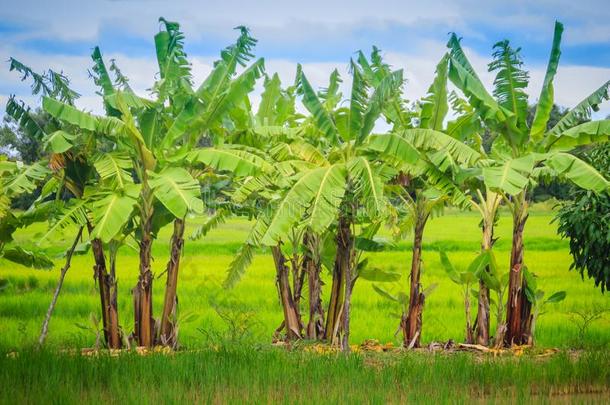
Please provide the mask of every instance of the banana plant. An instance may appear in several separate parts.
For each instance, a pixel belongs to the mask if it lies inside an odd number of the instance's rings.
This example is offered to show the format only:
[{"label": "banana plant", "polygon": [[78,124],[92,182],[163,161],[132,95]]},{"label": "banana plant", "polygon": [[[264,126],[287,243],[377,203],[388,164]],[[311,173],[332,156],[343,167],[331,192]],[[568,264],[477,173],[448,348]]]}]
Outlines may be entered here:
[{"label": "banana plant", "polygon": [[480,273],[486,271],[491,259],[490,255],[492,254],[490,250],[484,250],[476,256],[474,260],[463,270],[456,268],[444,251],[439,251],[440,260],[441,264],[452,282],[462,287],[466,322],[465,333],[465,337],[466,343],[471,344],[475,342],[474,331],[475,329],[472,324],[470,296],[478,297],[478,291],[472,287],[481,279]]},{"label": "banana plant", "polygon": [[567,295],[565,291],[558,291],[552,294],[545,299],[545,292],[542,290],[537,288],[537,281],[534,274],[530,272],[526,267],[524,270],[524,277],[526,278],[527,284],[526,294],[530,303],[532,304],[531,323],[531,333],[529,336],[528,345],[533,345],[535,340],[535,333],[537,321],[539,316],[545,313],[545,309],[548,304],[558,303],[564,300]]},{"label": "banana plant", "polygon": [[[33,209],[46,211],[50,226],[43,239],[47,239],[55,232],[64,228],[69,224],[76,223],[77,227],[85,226],[91,235],[93,228],[82,205],[78,201],[82,196],[86,185],[95,175],[94,164],[91,158],[92,153],[103,147],[86,134],[80,137],[80,141],[75,146],[76,136],[71,133],[75,128],[69,125],[65,126],[54,118],[43,128],[32,118],[29,107],[11,97],[7,104],[7,113],[18,122],[23,132],[33,139],[38,139],[44,149],[42,152],[47,156],[39,163],[49,168],[53,176],[38,179],[37,185],[41,188],[41,194],[34,204]],[[113,273],[108,273],[102,242],[97,238],[90,241],[94,258],[94,279],[98,281],[101,303],[101,308],[105,341],[108,347],[119,348],[121,343],[116,300],[116,283]],[[34,72],[31,68],[16,60],[11,58],[11,69],[23,73],[22,80],[32,78],[32,91],[34,95],[40,94],[60,101],[72,106],[79,94],[70,88],[69,79],[62,74],[51,70],[41,74]],[[65,272],[63,269],[55,296],[47,313],[46,325],[52,313],[54,304],[60,291]],[[42,202],[54,193],[55,201]],[[43,342],[45,333],[41,333],[41,343]]]},{"label": "banana plant", "polygon": [[[262,227],[268,227],[268,212],[257,209],[271,203],[291,185],[285,178],[295,175],[299,167],[312,168],[322,156],[304,136],[309,123],[301,121],[304,117],[296,112],[294,86],[283,89],[276,73],[271,78],[266,77],[260,105],[255,115],[248,111],[243,111],[241,126],[230,139],[234,146],[254,151],[271,162],[272,169],[248,178],[232,192],[232,203],[257,221],[246,241],[229,267],[225,287],[231,287],[236,283],[252,260],[255,247],[261,247]],[[274,334],[274,339],[280,339],[281,331],[285,330],[285,340],[304,338],[321,339],[324,333],[324,314],[322,309],[320,272],[321,268],[320,245],[325,236],[294,228],[284,240],[271,247],[276,271],[276,282],[279,302],[283,312],[283,321]],[[306,279],[308,284],[309,319],[306,326],[302,314],[301,301]]]},{"label": "banana plant", "polygon": [[50,172],[42,163],[35,163],[27,166],[20,162],[13,162],[0,155],[0,258],[29,267],[40,269],[49,269],[53,267],[53,263],[44,252],[37,250],[27,250],[13,243],[13,235],[18,229],[26,227],[35,222],[43,222],[50,211],[48,204],[41,208],[32,208],[23,213],[17,214],[11,211],[11,200],[21,194],[33,192],[41,181],[49,176]]},{"label": "banana plant", "polygon": [[[140,259],[138,283],[134,289],[135,325],[134,337],[138,345],[151,346],[157,342],[175,347],[176,339],[172,325],[175,312],[179,259],[182,253],[184,221],[189,213],[198,214],[204,211],[197,174],[202,172],[203,166],[218,170],[255,172],[262,160],[243,151],[237,151],[226,148],[196,148],[202,136],[214,136],[224,131],[223,120],[227,114],[253,87],[257,78],[262,75],[263,61],[259,60],[247,68],[240,76],[233,77],[237,65],[246,63],[250,56],[249,50],[253,43],[246,30],[242,29],[238,44],[225,50],[209,76],[197,90],[192,89],[190,67],[183,49],[183,37],[178,24],[161,19],[164,28],[155,38],[160,74],[152,88],[154,100],[138,97],[126,84],[123,76],[118,86],[112,86],[99,50],[94,51],[96,82],[101,85],[108,116],[99,116],[81,111],[69,105],[47,97],[43,99],[43,108],[55,118],[108,141],[112,146],[112,151],[101,156],[97,169],[104,182],[97,188],[85,193],[85,199],[93,214],[95,225],[92,236],[108,243],[126,230],[131,232],[138,242]],[[152,244],[159,228],[173,220],[174,224],[170,257],[168,262],[165,304],[159,330],[155,330],[152,309]]]},{"label": "banana plant", "polygon": [[552,128],[547,128],[554,97],[553,81],[558,65],[561,52],[560,47],[563,25],[557,21],[547,70],[532,122],[527,121],[528,94],[524,91],[529,81],[529,74],[524,70],[519,48],[513,48],[507,40],[494,44],[493,60],[489,65],[489,70],[496,73],[493,95],[487,91],[463,51],[457,36],[453,33],[448,43],[450,51],[449,68],[449,78],[467,98],[477,114],[495,137],[491,153],[494,163],[481,169],[485,184],[493,191],[504,193],[509,196],[506,200],[513,218],[513,231],[508,299],[506,311],[506,334],[504,338],[506,345],[528,343],[531,332],[531,304],[525,293],[527,287],[523,275],[523,234],[528,215],[528,191],[540,180],[546,178],[556,178],[568,180],[580,187],[599,193],[607,193],[610,183],[592,167],[568,152],[576,146],[606,141],[610,132],[610,120],[603,120],[580,123],[584,119],[588,120],[592,111],[604,100],[608,99],[609,80],[570,111]]},{"label": "banana plant", "polygon": [[[437,65],[435,77],[426,97],[422,99],[417,110],[411,111],[405,107],[406,101],[394,97],[384,111],[387,120],[393,124],[392,132],[420,152],[417,162],[398,165],[399,173],[389,188],[401,203],[397,208],[394,221],[395,235],[402,237],[406,236],[405,229],[413,234],[412,260],[410,269],[409,304],[401,319],[401,328],[403,332],[403,346],[408,347],[419,347],[422,330],[422,315],[425,298],[421,284],[422,252],[424,230],[428,220],[435,211],[440,211],[445,204],[450,203],[462,207],[466,206],[468,201],[467,194],[461,191],[455,182],[456,172],[462,165],[473,166],[480,158],[480,153],[458,139],[448,134],[449,130],[444,128],[444,119],[449,109],[447,90],[447,54]],[[367,82],[374,83],[389,69],[374,48],[371,65],[360,53],[359,63],[366,75]]]}]

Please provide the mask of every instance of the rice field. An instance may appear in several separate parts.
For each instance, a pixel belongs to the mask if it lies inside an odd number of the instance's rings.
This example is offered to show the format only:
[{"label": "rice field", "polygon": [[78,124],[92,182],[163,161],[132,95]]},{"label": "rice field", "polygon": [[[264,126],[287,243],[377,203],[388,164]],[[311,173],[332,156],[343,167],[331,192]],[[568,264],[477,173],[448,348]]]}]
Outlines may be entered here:
[{"label": "rice field", "polygon": [[[610,316],[603,315],[584,330],[579,327],[577,312],[586,316],[600,309],[610,309],[608,297],[569,268],[571,262],[567,242],[558,238],[549,206],[535,206],[526,227],[526,263],[539,277],[538,286],[549,293],[564,289],[568,296],[539,317],[536,336],[538,348],[561,348],[560,353],[543,360],[530,356],[495,359],[461,353],[449,355],[427,354],[319,355],[270,347],[271,336],[283,318],[274,283],[274,271],[270,254],[261,250],[239,284],[229,291],[221,287],[229,263],[249,230],[250,223],[241,219],[232,219],[198,241],[187,240],[179,287],[180,341],[184,351],[170,356],[160,355],[89,358],[61,353],[95,345],[98,298],[93,281],[90,255],[75,256],[51,323],[46,349],[42,352],[32,351],[62,264],[61,255],[72,238],[69,228],[64,236],[42,245],[57,262],[54,271],[31,270],[0,260],[0,278],[10,281],[0,293],[0,351],[10,354],[0,356],[0,402],[80,402],[84,401],[139,402],[144,394],[147,401],[182,402],[309,402],[311,392],[325,393],[319,402],[398,403],[420,399],[453,403],[459,393],[463,400],[511,402],[525,398],[549,401],[606,402],[609,383]],[[438,250],[445,250],[456,266],[466,266],[479,251],[478,215],[450,210],[429,222],[425,235],[423,285],[439,284],[427,300],[424,312],[422,343],[464,340],[464,319],[461,289],[449,280],[439,263]],[[397,306],[374,292],[371,283],[360,279],[356,284],[353,300],[351,342],[356,345],[370,338],[399,346]],[[120,253],[118,263],[120,322],[125,332],[133,329],[131,291],[137,279],[137,252],[125,246]],[[411,243],[401,240],[392,250],[369,254],[374,265],[404,273],[400,281],[382,286],[390,291],[406,290]],[[497,227],[496,255],[501,267],[508,268],[511,222],[504,212]],[[16,239],[23,248],[36,243],[44,231],[43,225],[16,233]],[[169,246],[158,242],[154,247],[154,272],[162,275]],[[155,314],[161,311],[164,278],[156,279]],[[187,235],[203,220],[192,219],[188,224]],[[169,241],[170,228],[163,229],[159,241]],[[326,274],[323,298],[327,296],[331,278]]]}]

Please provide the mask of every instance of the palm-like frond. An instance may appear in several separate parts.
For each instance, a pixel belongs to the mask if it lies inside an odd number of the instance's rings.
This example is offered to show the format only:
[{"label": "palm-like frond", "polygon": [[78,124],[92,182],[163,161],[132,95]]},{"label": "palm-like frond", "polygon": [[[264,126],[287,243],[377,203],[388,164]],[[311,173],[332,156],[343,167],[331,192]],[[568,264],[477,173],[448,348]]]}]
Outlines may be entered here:
[{"label": "palm-like frond", "polygon": [[69,150],[74,146],[74,142],[77,138],[77,136],[62,130],[58,130],[46,136],[43,142],[43,146],[44,150],[54,153],[63,153]]},{"label": "palm-like frond", "polygon": [[355,139],[359,136],[363,123],[363,116],[366,109],[368,93],[368,87],[359,68],[351,61],[352,77],[352,85],[349,110],[347,118],[347,122],[344,139]]},{"label": "palm-like frond", "polygon": [[405,138],[393,133],[378,135],[370,135],[367,140],[366,148],[382,153],[382,154],[393,158],[407,164],[414,164],[418,159],[420,155],[418,150],[409,142]]},{"label": "palm-like frond", "polygon": [[83,199],[74,199],[65,204],[62,200],[57,202],[50,219],[50,225],[47,231],[41,238],[39,243],[43,241],[47,240],[58,232],[64,230],[67,226],[75,224],[79,226],[83,226],[87,224],[88,220],[86,208],[87,200]]},{"label": "palm-like frond", "polygon": [[399,132],[399,135],[405,138],[411,145],[420,150],[445,150],[451,154],[456,161],[463,163],[473,164],[481,157],[480,153],[470,147],[464,143],[442,132],[429,129],[413,128],[415,129],[407,129]]},{"label": "palm-like frond", "polygon": [[202,238],[206,236],[209,232],[225,222],[227,217],[229,216],[230,212],[224,209],[219,209],[211,216],[201,225],[196,228],[193,232],[190,237],[191,240],[197,240]]},{"label": "palm-like frond", "polygon": [[598,121],[590,121],[570,128],[556,136],[553,134],[549,134],[545,140],[546,141],[545,145],[547,150],[569,150],[577,146],[608,141],[610,134],[610,120],[600,120]]},{"label": "palm-like frond", "polygon": [[298,64],[297,92],[302,95],[302,100],[303,104],[312,115],[315,122],[319,130],[331,140],[337,140],[337,130],[334,122],[329,112],[324,107],[302,70],[301,66]]},{"label": "palm-like frond", "polygon": [[484,167],[482,171],[486,186],[493,190],[497,190],[501,192],[505,192],[512,195],[518,194],[524,190],[529,183],[529,177],[533,170],[535,162],[534,155],[527,155],[521,158],[506,160],[503,164]]},{"label": "palm-like frond", "polygon": [[25,193],[31,193],[36,189],[37,183],[45,179],[50,172],[50,170],[41,162],[37,162],[33,164],[24,167],[13,176],[8,178],[6,184],[5,189],[7,190],[7,194],[11,196],[16,196]]},{"label": "palm-like frond", "polygon": [[264,90],[261,96],[261,101],[256,115],[257,123],[261,126],[277,124],[275,117],[275,110],[277,102],[281,96],[281,82],[278,74],[276,72],[271,78],[265,77]]},{"label": "palm-like frond", "polygon": [[321,183],[324,177],[328,173],[329,168],[318,168],[304,173],[288,191],[275,209],[270,221],[269,226],[261,242],[266,245],[275,245],[281,239],[286,237],[289,233],[292,227],[303,218],[312,201],[317,194]]},{"label": "palm-like frond", "polygon": [[331,111],[336,108],[337,105],[341,100],[342,95],[340,91],[340,84],[342,80],[339,73],[337,69],[334,69],[331,73],[329,79],[329,85],[325,88],[321,89],[318,94],[320,98],[323,102],[324,107],[329,111]]},{"label": "palm-like frond", "polygon": [[119,152],[103,153],[94,161],[94,166],[99,175],[102,180],[107,180],[111,181],[113,185],[121,189],[125,188],[126,185],[133,183],[132,177],[129,171],[133,165],[128,154]]},{"label": "palm-like frond", "polygon": [[269,172],[273,170],[273,166],[257,155],[243,150],[235,149],[207,148],[203,148],[190,152],[186,157],[187,161],[194,163],[201,163],[211,167],[216,170],[224,171],[228,171],[238,176],[244,176],[253,175],[262,172]]},{"label": "palm-like frond", "polygon": [[256,44],[257,40],[252,37],[246,27],[240,26],[236,28],[240,31],[240,35],[235,44],[229,46],[221,52],[221,59],[214,64],[214,68],[210,74],[197,90],[196,95],[201,98],[208,104],[218,96],[225,89],[235,72],[237,65],[245,66],[248,61],[253,58],[252,49]]},{"label": "palm-like frond", "polygon": [[6,105],[6,113],[18,123],[20,128],[30,137],[33,139],[42,140],[45,135],[43,128],[30,116],[30,109],[22,102],[17,101],[14,96],[10,96]]},{"label": "palm-like frond", "polygon": [[507,110],[512,112],[516,118],[518,128],[525,128],[525,120],[527,115],[528,101],[528,95],[523,89],[527,87],[529,80],[529,76],[528,72],[522,69],[523,63],[520,54],[520,48],[515,49],[511,47],[508,40],[498,42],[494,45],[493,60],[489,65],[489,72],[497,72],[494,82],[494,89],[493,94],[496,98],[499,104]]},{"label": "palm-like frond", "polygon": [[549,136],[557,137],[570,128],[584,121],[588,121],[591,117],[592,111],[597,111],[599,105],[605,100],[609,100],[610,94],[610,80],[609,80],[582,101],[561,118],[558,122],[548,133]]},{"label": "palm-like frond", "polygon": [[349,175],[354,184],[354,193],[362,203],[367,214],[372,218],[379,216],[384,210],[384,204],[385,200],[383,192],[383,182],[379,175],[368,160],[363,157],[358,157],[351,160],[347,163],[347,167]]},{"label": "palm-like frond", "polygon": [[316,234],[322,234],[337,217],[338,211],[345,193],[346,185],[346,167],[342,164],[335,164],[327,169],[320,182],[318,190],[312,201],[307,218],[303,224]]},{"label": "palm-like frond", "polygon": [[360,132],[357,139],[357,143],[362,143],[365,139],[372,131],[377,120],[380,116],[386,106],[386,104],[390,99],[398,94],[403,83],[403,70],[397,70],[387,75],[380,81],[379,85],[375,87],[371,96],[368,102],[367,108],[363,116],[362,125]]}]

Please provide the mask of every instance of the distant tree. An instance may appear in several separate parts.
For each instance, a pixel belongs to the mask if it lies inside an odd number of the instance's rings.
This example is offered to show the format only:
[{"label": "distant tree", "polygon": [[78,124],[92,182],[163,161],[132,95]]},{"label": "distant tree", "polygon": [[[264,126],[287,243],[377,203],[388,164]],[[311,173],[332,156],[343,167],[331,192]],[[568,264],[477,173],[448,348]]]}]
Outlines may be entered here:
[{"label": "distant tree", "polygon": [[[558,233],[563,237],[570,239],[570,252],[574,260],[570,268],[578,270],[584,279],[586,269],[587,277],[593,279],[596,287],[601,287],[602,293],[610,287],[610,231],[610,197],[609,193],[597,194],[572,187],[569,193],[574,196],[574,201],[563,204],[555,219],[559,222]],[[607,178],[610,177],[610,143],[604,143],[594,148],[585,155],[586,160]]]},{"label": "distant tree", "polygon": [[[12,116],[5,115],[0,131],[0,151],[25,163],[30,164],[40,159],[43,155],[42,139],[31,136],[23,130],[23,128]],[[39,109],[37,109],[29,114],[32,119],[36,121],[41,128],[45,128],[51,119],[50,115]]]}]

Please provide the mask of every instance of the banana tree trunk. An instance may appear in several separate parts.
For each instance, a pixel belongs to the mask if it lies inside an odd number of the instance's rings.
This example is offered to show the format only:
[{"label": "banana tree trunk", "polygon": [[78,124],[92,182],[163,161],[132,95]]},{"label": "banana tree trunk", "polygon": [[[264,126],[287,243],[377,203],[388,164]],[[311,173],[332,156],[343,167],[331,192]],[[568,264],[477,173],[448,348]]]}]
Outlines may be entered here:
[{"label": "banana tree trunk", "polygon": [[[490,292],[488,287],[481,278],[479,281],[478,308],[476,330],[476,340],[477,344],[485,346],[489,345],[490,317]],[[493,242],[493,223],[495,215],[494,211],[489,218],[484,218],[483,223],[483,234],[481,246],[481,250],[488,250],[492,248]],[[488,272],[490,271],[489,266],[484,270]]]},{"label": "banana tree trunk", "polygon": [[336,258],[333,270],[333,276],[326,320],[324,340],[332,344],[337,344],[336,337],[342,332],[340,318],[343,308],[345,288],[345,275],[342,268],[338,265],[338,261]]},{"label": "banana tree trunk", "polygon": [[[92,239],[91,244],[94,260],[94,277],[98,282],[101,306],[103,331],[106,344],[109,348],[114,349],[121,347],[121,340],[118,316],[117,293],[117,282],[114,274],[108,272],[104,253],[104,249],[102,241],[98,239]],[[88,224],[89,233],[93,231],[93,226]]]},{"label": "banana tree trunk", "polygon": [[343,318],[343,332],[341,345],[344,352],[350,352],[349,340],[350,328],[350,316],[353,281],[352,267],[354,250],[353,248],[354,244],[352,234],[350,221],[346,218],[341,218],[339,224],[339,232],[337,236],[337,260],[345,277],[345,294],[342,314]]},{"label": "banana tree trunk", "polygon": [[134,315],[135,337],[139,346],[151,347],[154,342],[154,320],[152,314],[153,303],[152,300],[152,285],[153,281],[151,265],[152,255],[152,235],[151,231],[152,225],[151,220],[152,216],[145,216],[144,223],[142,227],[142,237],[140,243],[140,256],[139,275],[138,282],[133,291],[134,299]]},{"label": "banana tree trunk", "polygon": [[471,344],[474,343],[473,328],[471,322],[471,311],[470,292],[469,290],[471,286],[467,285],[464,294],[464,303],[466,322],[466,328],[465,339],[467,344]]},{"label": "banana tree trunk", "polygon": [[403,314],[401,325],[404,339],[403,343],[405,347],[410,348],[419,347],[422,329],[422,314],[424,305],[425,297],[421,290],[420,275],[421,277],[422,247],[423,233],[429,215],[422,212],[418,212],[414,229],[414,239],[412,253],[412,259],[410,277],[410,291],[409,304],[407,314]]},{"label": "banana tree trunk", "polygon": [[524,195],[519,195],[514,204],[513,215],[513,228],[508,295],[506,318],[506,333],[504,337],[505,345],[509,346],[513,344],[526,344],[530,333],[531,317],[531,306],[525,294],[525,281],[522,275],[523,271],[523,258],[524,252],[523,233],[526,221],[528,217],[527,204]]},{"label": "banana tree trunk", "polygon": [[166,269],[167,276],[162,316],[160,330],[160,343],[173,348],[177,346],[176,312],[178,303],[177,292],[178,276],[180,263],[184,242],[184,237],[185,223],[183,219],[175,219],[173,234],[171,240],[171,246],[170,257]]},{"label": "banana tree trunk", "polygon": [[297,318],[299,321],[299,331],[303,331],[305,327],[302,321],[301,311],[301,307],[300,303],[302,298],[302,288],[304,284],[306,272],[304,260],[304,257],[302,261],[298,253],[295,253],[290,260],[291,264],[292,282],[293,287],[292,290],[293,296],[292,296],[296,313],[297,313]]},{"label": "banana tree trunk", "polygon": [[301,324],[292,294],[289,277],[289,269],[286,263],[286,259],[279,245],[272,247],[272,253],[276,269],[276,283],[278,290],[280,301],[284,314],[284,324],[286,331],[286,336],[287,340],[296,340],[301,338]]},{"label": "banana tree trunk", "polygon": [[322,282],[320,276],[321,268],[319,262],[318,263],[313,259],[311,254],[305,253],[303,260],[304,269],[307,274],[308,288],[309,318],[306,333],[307,338],[315,340],[323,339],[324,335],[324,312],[322,304],[321,295]]}]

